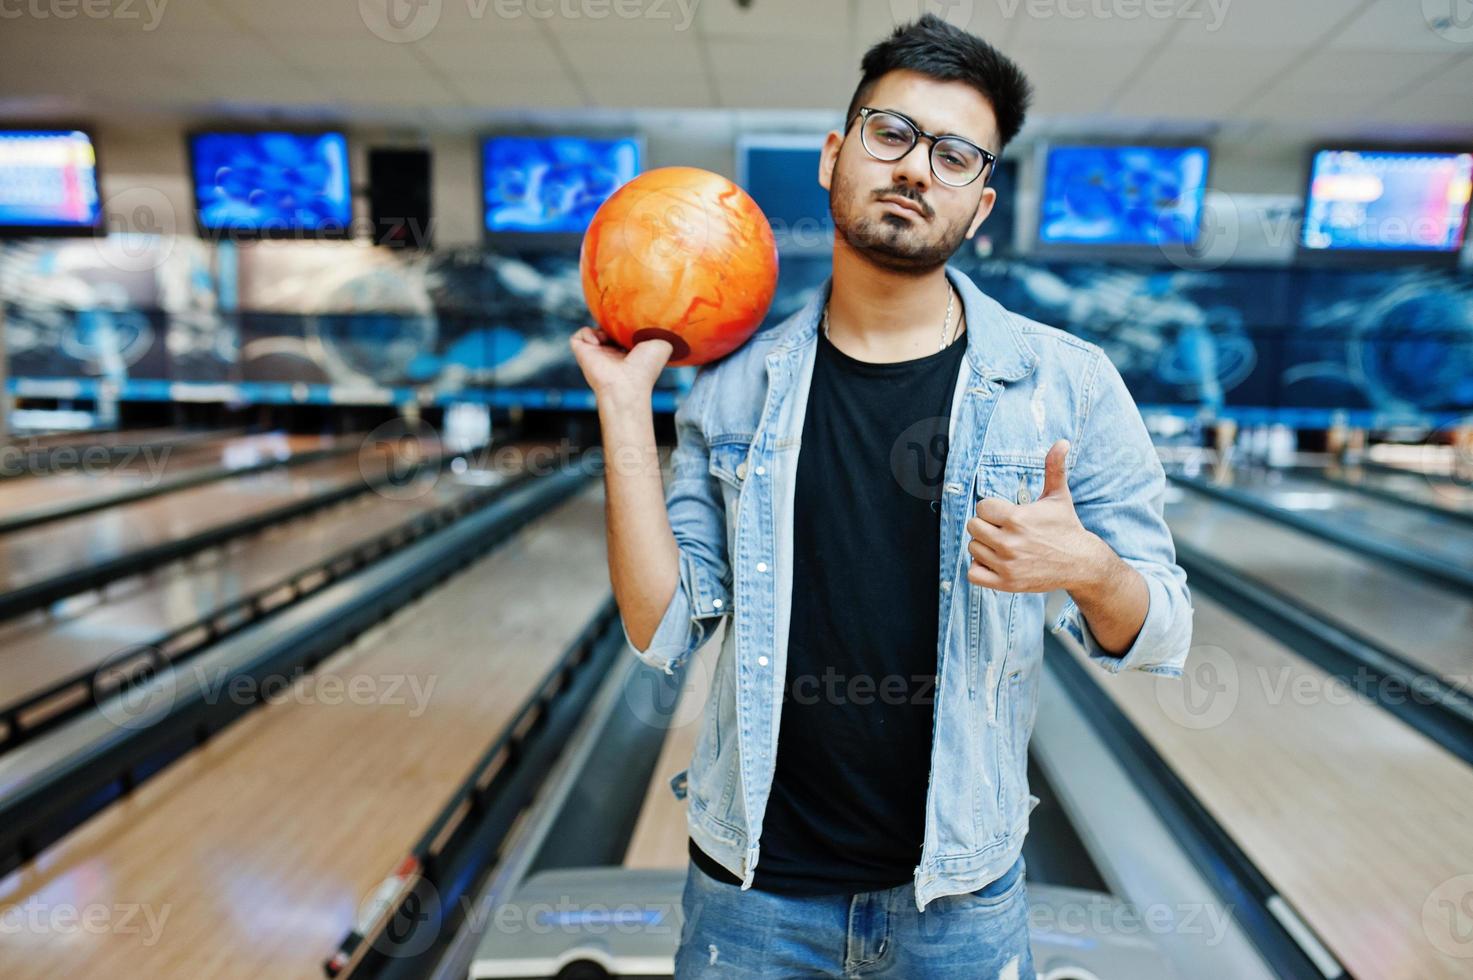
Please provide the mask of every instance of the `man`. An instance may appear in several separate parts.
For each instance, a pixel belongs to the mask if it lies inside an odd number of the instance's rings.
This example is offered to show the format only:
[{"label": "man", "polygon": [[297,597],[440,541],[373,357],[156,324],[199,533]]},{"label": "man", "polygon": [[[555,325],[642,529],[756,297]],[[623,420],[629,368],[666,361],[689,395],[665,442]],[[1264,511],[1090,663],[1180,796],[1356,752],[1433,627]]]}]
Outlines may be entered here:
[{"label": "man", "polygon": [[832,277],[803,311],[700,372],[676,416],[678,440],[667,499],[656,463],[650,393],[671,347],[648,340],[624,355],[600,330],[580,329],[571,345],[597,397],[607,456],[609,565],[628,641],[645,662],[673,671],[729,616],[692,765],[675,783],[687,793],[691,856],[676,976],[1033,977],[1021,849],[1034,799],[1027,793],[1026,758],[1039,684],[1045,593],[1064,589],[1069,598],[1054,628],[1068,628],[1100,666],[1180,676],[1190,640],[1191,602],[1162,513],[1165,478],[1142,421],[1116,370],[1095,345],[1008,312],[944,263],[986,220],[997,194],[986,182],[997,156],[1022,126],[1031,88],[1019,68],[985,42],[928,14],[870,49],[843,130],[828,133],[817,178],[828,191],[836,228]]}]

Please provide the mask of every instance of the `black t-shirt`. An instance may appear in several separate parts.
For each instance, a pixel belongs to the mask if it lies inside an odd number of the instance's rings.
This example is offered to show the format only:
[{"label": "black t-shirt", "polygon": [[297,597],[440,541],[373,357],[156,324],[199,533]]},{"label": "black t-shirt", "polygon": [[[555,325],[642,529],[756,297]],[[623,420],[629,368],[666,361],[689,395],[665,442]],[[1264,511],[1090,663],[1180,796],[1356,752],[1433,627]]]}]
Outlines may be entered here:
[{"label": "black t-shirt", "polygon": [[[850,893],[894,887],[910,880],[921,855],[932,742],[937,639],[940,509],[951,401],[966,342],[958,337],[946,349],[909,361],[876,364],[853,359],[831,344],[820,332],[797,469],[792,612],[776,768],[762,831],[760,860],[753,887],[790,894]],[[690,856],[705,873],[732,884],[738,880],[690,842]]]}]

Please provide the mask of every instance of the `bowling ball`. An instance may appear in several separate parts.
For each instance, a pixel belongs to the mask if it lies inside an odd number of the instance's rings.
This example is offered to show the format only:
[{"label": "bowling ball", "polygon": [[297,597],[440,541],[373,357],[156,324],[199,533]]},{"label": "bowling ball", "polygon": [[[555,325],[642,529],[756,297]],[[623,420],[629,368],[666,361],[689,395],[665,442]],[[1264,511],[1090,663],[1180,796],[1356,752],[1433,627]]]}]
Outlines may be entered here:
[{"label": "bowling ball", "polygon": [[744,344],[760,324],[773,299],[777,277],[777,250],[771,227],[756,203],[738,186],[718,174],[689,166],[652,169],[621,186],[596,210],[580,248],[580,271],[585,300],[594,319],[625,350],[647,339],[665,339],[673,346],[669,365],[698,365],[719,359]]}]

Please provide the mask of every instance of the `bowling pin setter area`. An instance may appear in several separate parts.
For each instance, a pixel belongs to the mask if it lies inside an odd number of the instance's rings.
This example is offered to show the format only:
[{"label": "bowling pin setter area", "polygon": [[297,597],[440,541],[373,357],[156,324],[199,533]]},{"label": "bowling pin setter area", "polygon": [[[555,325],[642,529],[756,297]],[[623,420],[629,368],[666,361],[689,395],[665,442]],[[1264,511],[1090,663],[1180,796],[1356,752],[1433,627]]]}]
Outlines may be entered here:
[{"label": "bowling pin setter area", "polygon": [[736,976],[1012,980],[1459,980],[1473,976],[1473,30],[1467,2],[927,3],[701,1],[0,3],[0,980],[705,980]]}]

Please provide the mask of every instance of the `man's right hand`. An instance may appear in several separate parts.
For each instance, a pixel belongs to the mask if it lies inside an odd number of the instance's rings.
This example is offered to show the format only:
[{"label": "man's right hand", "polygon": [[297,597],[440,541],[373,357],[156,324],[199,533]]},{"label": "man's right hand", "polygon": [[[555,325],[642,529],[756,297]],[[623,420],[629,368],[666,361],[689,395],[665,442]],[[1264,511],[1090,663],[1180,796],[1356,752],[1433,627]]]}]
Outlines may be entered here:
[{"label": "man's right hand", "polygon": [[659,376],[673,352],[672,344],[663,340],[644,340],[627,352],[616,344],[603,329],[583,326],[570,337],[570,347],[588,383],[600,401],[648,400]]}]

